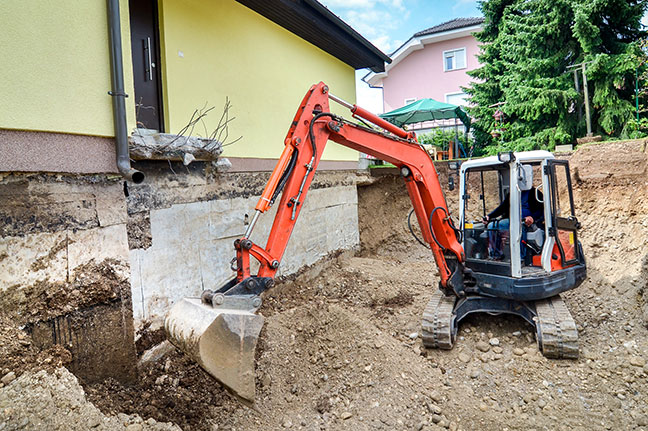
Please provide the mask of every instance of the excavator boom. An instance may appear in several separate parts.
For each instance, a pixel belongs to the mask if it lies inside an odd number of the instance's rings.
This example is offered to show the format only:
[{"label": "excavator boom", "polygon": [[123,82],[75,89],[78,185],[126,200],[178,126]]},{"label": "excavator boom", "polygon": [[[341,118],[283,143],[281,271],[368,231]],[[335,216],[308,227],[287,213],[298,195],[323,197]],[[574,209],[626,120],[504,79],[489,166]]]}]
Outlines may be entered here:
[{"label": "excavator boom", "polygon": [[[429,244],[439,269],[441,289],[447,294],[463,296],[464,252],[451,219],[434,164],[427,152],[418,143],[414,134],[397,127],[362,108],[350,104],[330,94],[327,86],[321,82],[310,88],[301,102],[284,142],[285,147],[255,209],[255,214],[243,237],[235,241],[235,265],[236,277],[216,291],[205,291],[200,298],[186,298],[177,303],[168,314],[165,325],[169,339],[177,346],[194,358],[201,366],[238,396],[250,402],[254,399],[254,353],[264,317],[255,314],[261,304],[260,294],[274,285],[274,279],[326,145],[329,140],[394,164],[399,168],[406,185],[424,240]],[[259,216],[273,205],[281,193],[276,215],[265,247],[255,244],[249,239]],[[350,109],[353,117],[369,122],[383,129],[378,131],[368,126],[360,126],[331,113],[328,105],[332,100]],[[256,275],[251,274],[251,256],[261,265]]]}]

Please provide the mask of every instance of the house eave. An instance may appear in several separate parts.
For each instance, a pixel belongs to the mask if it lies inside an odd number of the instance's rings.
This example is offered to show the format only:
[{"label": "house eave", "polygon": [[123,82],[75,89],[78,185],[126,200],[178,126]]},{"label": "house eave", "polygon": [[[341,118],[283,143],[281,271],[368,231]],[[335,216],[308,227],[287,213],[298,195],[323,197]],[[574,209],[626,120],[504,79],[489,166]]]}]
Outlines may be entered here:
[{"label": "house eave", "polygon": [[383,72],[386,63],[390,63],[391,59],[324,6],[316,0],[237,0],[238,2],[319,48],[356,69],[369,68],[375,72]]}]

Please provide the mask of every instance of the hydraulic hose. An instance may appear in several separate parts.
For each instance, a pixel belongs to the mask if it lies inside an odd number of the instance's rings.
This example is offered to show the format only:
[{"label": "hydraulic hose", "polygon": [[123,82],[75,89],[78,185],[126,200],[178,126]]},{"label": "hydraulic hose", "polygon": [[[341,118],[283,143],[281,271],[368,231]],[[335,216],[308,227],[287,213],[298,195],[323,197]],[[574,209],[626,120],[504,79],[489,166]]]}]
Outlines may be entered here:
[{"label": "hydraulic hose", "polygon": [[337,117],[333,114],[328,112],[320,112],[314,116],[312,120],[309,125],[309,136],[313,152],[313,157],[311,161],[312,164],[317,153],[317,149],[313,130],[314,124],[319,118],[327,116],[334,119]]},{"label": "hydraulic hose", "polygon": [[297,207],[300,203],[300,198],[307,179],[310,173],[310,172],[314,170],[314,164],[317,154],[317,148],[314,134],[313,130],[314,124],[319,118],[327,116],[333,118],[333,119],[337,118],[334,114],[326,112],[320,112],[314,116],[309,125],[309,136],[311,144],[312,150],[312,156],[310,162],[306,166],[306,172],[302,180],[297,196],[291,199],[295,202],[293,202],[293,207],[292,211],[291,220],[294,220],[296,216]]},{"label": "hydraulic hose", "polygon": [[446,219],[445,219],[450,227],[454,231],[457,236],[459,241],[461,241],[461,231],[455,227],[450,217],[446,208],[439,206],[434,208],[430,214],[428,222],[429,222],[429,228],[433,239],[442,251],[446,251],[446,248],[441,245],[437,239],[434,233],[432,226],[432,219],[434,215],[437,210],[442,210],[446,215]]},{"label": "hydraulic hose", "polygon": [[284,171],[281,177],[277,187],[270,201],[270,205],[273,205],[276,199],[283,189],[286,183],[293,171],[298,157],[298,151],[299,150],[295,149],[292,154],[290,161],[288,165]]},{"label": "hydraulic hose", "polygon": [[417,241],[419,243],[425,247],[429,249],[430,247],[429,245],[425,243],[417,236],[413,230],[411,222],[411,216],[414,212],[414,209],[412,209],[409,214],[407,218],[408,227],[410,232],[412,235]]}]

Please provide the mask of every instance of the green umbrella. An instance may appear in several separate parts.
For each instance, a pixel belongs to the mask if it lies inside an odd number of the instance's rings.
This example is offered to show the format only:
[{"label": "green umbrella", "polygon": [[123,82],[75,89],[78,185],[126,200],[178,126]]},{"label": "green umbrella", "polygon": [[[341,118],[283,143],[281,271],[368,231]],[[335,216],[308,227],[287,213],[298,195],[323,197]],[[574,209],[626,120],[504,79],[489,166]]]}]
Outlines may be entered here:
[{"label": "green umbrella", "polygon": [[463,123],[466,128],[466,133],[470,128],[470,119],[468,115],[460,106],[439,102],[430,98],[425,98],[411,103],[405,106],[387,113],[381,114],[380,117],[400,127],[407,124],[438,120],[458,118]]}]

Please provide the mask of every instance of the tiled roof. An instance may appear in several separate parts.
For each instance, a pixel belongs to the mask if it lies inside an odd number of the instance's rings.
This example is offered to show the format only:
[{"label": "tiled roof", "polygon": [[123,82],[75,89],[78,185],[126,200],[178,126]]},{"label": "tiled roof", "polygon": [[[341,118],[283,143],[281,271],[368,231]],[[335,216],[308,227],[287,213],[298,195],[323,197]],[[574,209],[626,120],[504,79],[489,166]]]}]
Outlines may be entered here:
[{"label": "tiled roof", "polygon": [[484,23],[484,18],[480,17],[471,17],[467,18],[457,18],[432,27],[414,34],[414,37],[424,36],[436,33],[468,27],[478,25]]}]

